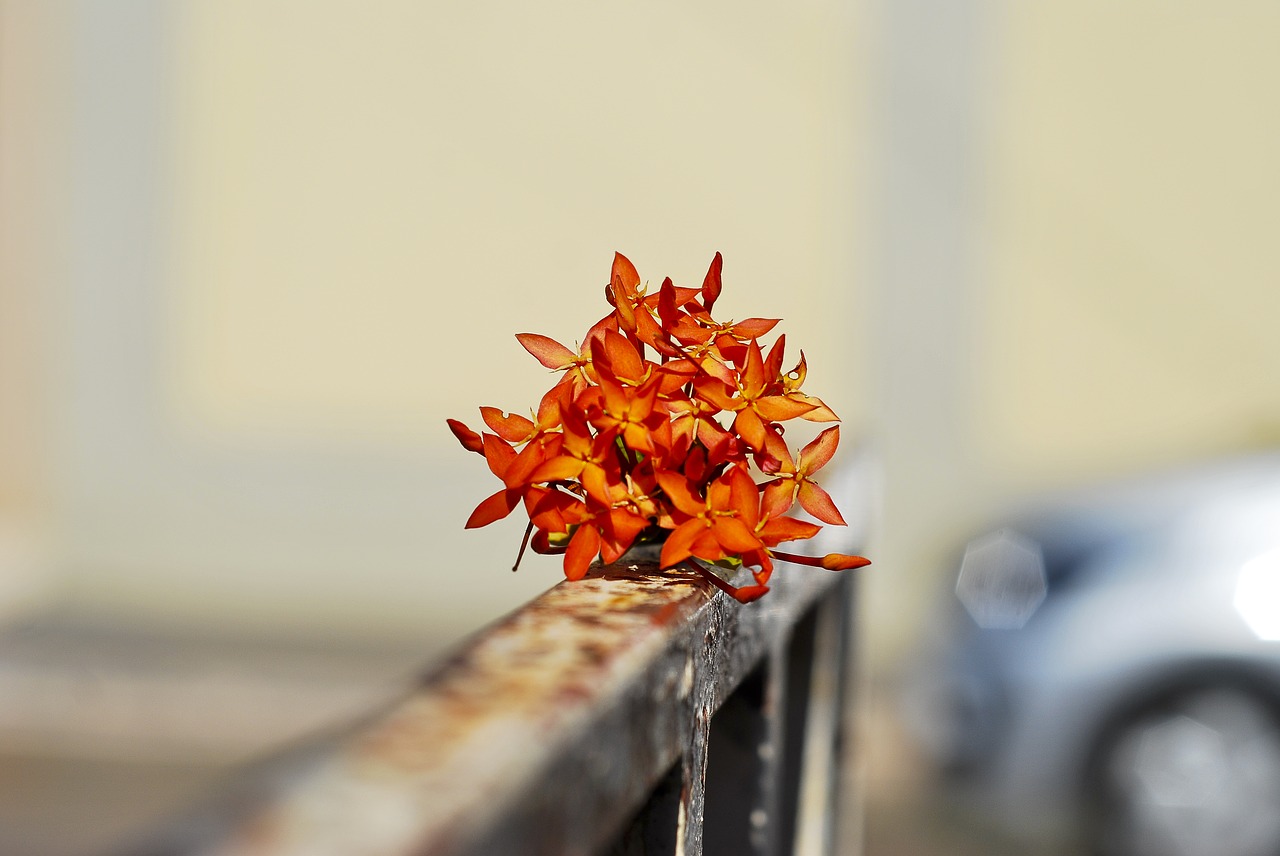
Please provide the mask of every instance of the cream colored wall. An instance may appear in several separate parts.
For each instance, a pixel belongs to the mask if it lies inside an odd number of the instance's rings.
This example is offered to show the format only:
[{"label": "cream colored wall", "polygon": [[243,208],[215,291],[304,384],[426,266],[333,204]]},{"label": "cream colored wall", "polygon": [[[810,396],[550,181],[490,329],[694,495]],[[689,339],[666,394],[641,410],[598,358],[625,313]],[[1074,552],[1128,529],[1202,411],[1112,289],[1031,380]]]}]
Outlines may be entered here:
[{"label": "cream colored wall", "polygon": [[1280,8],[1272,3],[1065,2],[944,4],[909,1],[876,3],[871,21],[873,108],[865,120],[877,144],[865,165],[873,195],[866,246],[877,337],[872,363],[875,415],[885,456],[885,527],[867,589],[872,658],[883,665],[911,648],[944,590],[962,539],[1037,493],[1280,442],[1280,241],[1280,51]]},{"label": "cream colored wall", "polygon": [[[481,460],[459,448],[443,423],[451,415],[478,424],[477,405],[529,408],[553,379],[516,344],[514,333],[535,330],[571,342],[607,311],[601,290],[615,249],[628,253],[647,278],[699,283],[715,250],[726,256],[724,313],[781,316],[792,348],[808,353],[813,386],[856,427],[862,401],[852,244],[857,77],[850,70],[855,20],[839,2],[803,2],[782,11],[729,4],[459,4],[124,1],[68,4],[65,27],[47,36],[70,44],[67,149],[60,164],[69,205],[48,256],[64,266],[23,287],[56,295],[45,330],[52,466],[41,482],[53,498],[48,536],[59,596],[73,608],[136,623],[319,635],[455,638],[559,580],[556,561],[533,556],[515,577],[509,571],[523,527],[513,519],[476,533],[462,530],[469,510],[497,485]],[[39,80],[46,74],[32,53],[25,68]]]},{"label": "cream colored wall", "polygon": [[725,312],[784,316],[791,341],[807,349],[816,377],[849,413],[858,401],[846,335],[854,308],[849,242],[853,215],[850,152],[855,85],[848,55],[853,26],[839,3],[805,2],[781,11],[724,4],[489,4],[210,2],[187,5],[176,26],[174,266],[170,400],[178,417],[229,442],[373,443],[409,455],[457,453],[442,423],[449,416],[472,419],[480,402],[524,409],[535,403],[547,376],[519,347],[512,334],[534,330],[571,342],[608,309],[600,294],[614,249],[628,253],[655,286],[665,274],[697,285],[716,249],[726,256]]},{"label": "cream colored wall", "polygon": [[[724,3],[578,4],[254,3],[121,1],[111,6],[67,3],[64,23],[31,29],[36,4],[0,4],[5,38],[26,31],[42,49],[3,50],[4,132],[0,164],[22,180],[0,182],[3,222],[3,500],[7,520],[46,519],[47,578],[83,607],[142,620],[361,634],[455,634],[555,582],[555,562],[536,561],[514,578],[506,570],[521,527],[464,532],[461,521],[492,484],[441,427],[446,415],[475,419],[475,405],[528,406],[549,378],[511,338],[525,329],[572,340],[605,311],[599,292],[613,250],[628,252],[646,277],[697,282],[715,249],[726,254],[726,312],[781,315],[790,342],[809,353],[813,384],[858,430],[873,429],[885,464],[885,535],[869,578],[870,628],[887,651],[900,649],[918,623],[945,553],[963,531],[1029,491],[1256,444],[1277,434],[1277,207],[1277,12],[1272,4],[868,3],[803,2],[783,11]],[[26,239],[27,190],[68,200],[47,225],[48,252]],[[47,174],[22,170],[35,149],[10,143],[52,133]],[[46,470],[31,466],[38,436],[49,439]],[[38,306],[52,307],[33,329],[16,318]],[[65,126],[39,118],[55,103],[69,114]]]},{"label": "cream colored wall", "polygon": [[41,287],[55,277],[59,263],[55,235],[63,204],[67,83],[66,18],[61,4],[25,4],[0,2],[0,617],[43,605],[56,587],[56,573],[43,553],[50,521],[49,386],[52,376],[45,326],[50,306]]},{"label": "cream colored wall", "polygon": [[996,110],[984,168],[990,177],[989,287],[977,349],[982,452],[1013,486],[1073,480],[1280,440],[1280,240],[1280,51],[1280,7],[1272,3],[1086,3],[1008,4]]}]

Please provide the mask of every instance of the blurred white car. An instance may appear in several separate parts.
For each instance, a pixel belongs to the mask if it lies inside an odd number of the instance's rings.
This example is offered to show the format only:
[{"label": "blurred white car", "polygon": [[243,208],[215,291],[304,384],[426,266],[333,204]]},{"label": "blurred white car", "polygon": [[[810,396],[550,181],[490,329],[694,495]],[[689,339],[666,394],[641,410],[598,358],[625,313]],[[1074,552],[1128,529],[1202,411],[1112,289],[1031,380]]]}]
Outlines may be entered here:
[{"label": "blurred white car", "polygon": [[1157,856],[1275,856],[1280,853],[1280,454],[1252,457],[1083,493],[1001,523],[968,543],[959,559],[944,619],[907,685],[907,719],[959,797],[1026,840],[1068,842],[1072,852]]}]

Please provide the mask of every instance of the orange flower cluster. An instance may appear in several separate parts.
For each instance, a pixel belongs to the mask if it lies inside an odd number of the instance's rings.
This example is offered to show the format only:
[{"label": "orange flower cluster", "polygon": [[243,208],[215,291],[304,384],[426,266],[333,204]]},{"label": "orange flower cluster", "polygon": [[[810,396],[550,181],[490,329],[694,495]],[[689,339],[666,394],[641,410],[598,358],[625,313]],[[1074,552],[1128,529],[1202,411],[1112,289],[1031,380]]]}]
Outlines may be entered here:
[{"label": "orange flower cluster", "polygon": [[[616,253],[605,295],[613,310],[591,328],[577,351],[539,334],[521,333],[516,338],[543,366],[563,374],[529,418],[488,407],[479,408],[489,433],[480,434],[451,418],[448,425],[465,448],[481,454],[504,487],[480,503],[465,525],[473,529],[500,520],[522,503],[530,519],[521,553],[530,542],[537,553],[563,553],[566,577],[582,579],[597,554],[608,564],[617,560],[634,544],[661,541],[660,568],[671,568],[694,558],[728,567],[750,567],[756,584],[736,588],[694,561],[686,565],[745,604],[765,594],[775,559],[841,570],[869,564],[863,557],[836,554],[815,558],[780,552],[778,544],[813,537],[822,527],[786,515],[795,502],[822,523],[845,525],[838,509],[812,476],[834,455],[839,439],[839,426],[828,427],[794,457],[783,440],[782,423],[796,418],[831,423],[839,419],[821,400],[800,391],[807,373],[804,357],[790,371],[783,371],[785,337],[780,335],[766,353],[759,342],[778,322],[754,317],[736,323],[716,321],[710,314],[721,291],[722,257],[717,253],[700,289],[676,287],[668,277],[656,293],[648,294],[629,259]],[[758,485],[750,473],[753,465],[767,479]]]}]

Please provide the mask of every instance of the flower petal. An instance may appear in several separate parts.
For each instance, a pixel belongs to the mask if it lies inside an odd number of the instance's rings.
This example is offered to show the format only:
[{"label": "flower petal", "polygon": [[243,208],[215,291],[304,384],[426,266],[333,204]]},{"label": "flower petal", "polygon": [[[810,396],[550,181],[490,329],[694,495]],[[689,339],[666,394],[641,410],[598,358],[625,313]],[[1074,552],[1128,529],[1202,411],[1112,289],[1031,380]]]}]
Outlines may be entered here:
[{"label": "flower petal", "polygon": [[729,472],[729,482],[731,490],[730,507],[738,513],[738,518],[746,525],[749,530],[753,530],[758,522],[760,504],[759,499],[759,489],[745,468],[741,467],[734,467]]},{"label": "flower petal", "polygon": [[796,366],[787,373],[784,379],[784,383],[787,389],[794,391],[799,390],[807,376],[807,362],[803,350],[800,353],[800,359]]},{"label": "flower petal", "polygon": [[625,445],[630,449],[648,454],[652,454],[654,450],[651,433],[645,426],[629,423],[624,426],[622,433]]},{"label": "flower petal", "polygon": [[709,527],[704,526],[692,545],[691,555],[709,562],[715,562],[727,557],[726,551],[716,538]]},{"label": "flower petal", "polygon": [[530,420],[517,414],[505,414],[498,408],[481,405],[480,410],[483,419],[488,427],[505,440],[512,442],[521,442],[528,439],[535,429],[535,424]]},{"label": "flower petal", "polygon": [[606,331],[601,342],[592,344],[592,357],[598,369],[602,364],[613,376],[634,386],[641,382],[645,373],[644,363],[636,349],[627,338],[614,331]]},{"label": "flower petal", "polygon": [[561,424],[562,420],[561,413],[572,406],[572,388],[562,380],[544,395],[540,401],[537,416],[537,427],[544,430],[549,430]]},{"label": "flower petal", "polygon": [[797,401],[789,397],[779,395],[759,397],[755,402],[756,409],[764,419],[773,422],[785,421],[802,416],[814,408],[814,406],[805,402]]},{"label": "flower petal", "polygon": [[694,383],[694,396],[719,410],[730,411],[740,409],[743,405],[742,400],[733,398],[733,390],[726,384],[714,378],[706,378]]},{"label": "flower petal", "polygon": [[531,522],[541,531],[563,533],[567,531],[566,513],[574,511],[582,504],[577,498],[558,490],[535,488],[525,495],[525,505]]},{"label": "flower petal", "polygon": [[818,397],[803,395],[797,392],[792,392],[788,397],[814,405],[814,409],[802,415],[803,419],[814,422],[832,422],[839,421],[838,415]]},{"label": "flower petal", "polygon": [[757,342],[753,339],[749,343],[747,348],[745,364],[741,370],[739,384],[744,398],[755,399],[763,393],[770,380],[765,374],[763,357]]},{"label": "flower petal", "polygon": [[767,437],[763,454],[763,459],[759,464],[762,471],[769,474],[781,473],[787,475],[794,474],[796,466],[789,449],[780,433],[776,431],[770,431]]},{"label": "flower petal", "polygon": [[547,368],[554,369],[561,369],[573,364],[578,356],[565,346],[548,337],[539,334],[527,333],[520,333],[515,335],[522,346]]},{"label": "flower petal", "polygon": [[656,475],[656,479],[667,498],[681,512],[692,517],[696,517],[706,511],[706,503],[694,493],[688,480],[682,476],[675,473],[660,470]]},{"label": "flower petal", "polygon": [[592,561],[598,553],[601,540],[599,533],[592,525],[581,525],[574,534],[567,547],[563,565],[566,578],[572,581],[580,580],[584,577]]},{"label": "flower petal", "polygon": [[640,343],[647,344],[652,347],[659,353],[668,357],[678,356],[681,352],[676,346],[671,343],[668,333],[643,305],[636,310],[636,338]]},{"label": "flower petal", "polygon": [[589,496],[607,506],[611,501],[608,474],[602,466],[592,463],[588,463],[584,467],[580,476],[581,484]]},{"label": "flower petal", "polygon": [[750,318],[732,325],[735,334],[742,338],[756,339],[767,334],[778,324],[780,319]]},{"label": "flower petal", "polygon": [[529,477],[530,483],[537,483],[553,481],[566,481],[578,478],[582,472],[585,464],[581,459],[574,457],[561,455],[550,459],[540,465]]},{"label": "flower petal", "polygon": [[664,543],[660,557],[660,566],[664,569],[669,568],[690,557],[693,543],[707,530],[704,521],[697,519],[686,522],[672,531]]},{"label": "flower petal", "polygon": [[671,279],[667,277],[663,282],[658,295],[657,309],[664,328],[669,331],[675,328],[679,322],[681,315],[677,307],[675,287]]},{"label": "flower petal", "polygon": [[733,424],[734,430],[744,442],[754,450],[763,450],[767,437],[768,431],[758,414],[750,407],[739,410]]},{"label": "flower petal", "polygon": [[765,367],[766,375],[772,379],[777,378],[781,375],[781,368],[784,357],[786,336],[783,334],[778,337],[765,359]]},{"label": "flower petal", "polygon": [[495,435],[486,433],[483,437],[483,448],[485,457],[491,471],[500,478],[504,478],[506,471],[517,456],[516,451],[505,441]]},{"label": "flower petal", "polygon": [[769,591],[769,587],[762,585],[747,586],[739,587],[733,592],[733,597],[742,604],[747,604],[759,599]]},{"label": "flower petal", "polygon": [[768,546],[774,546],[785,541],[801,540],[815,537],[821,530],[821,526],[789,517],[780,516],[769,519],[757,534],[761,541]]},{"label": "flower petal", "polygon": [[821,521],[834,525],[847,525],[828,493],[815,483],[807,480],[801,483],[796,496],[804,510]]},{"label": "flower petal", "polygon": [[605,523],[604,527],[606,536],[602,546],[602,559],[607,563],[616,562],[631,545],[635,539],[648,525],[648,521],[624,508],[614,508],[604,519]]},{"label": "flower petal", "polygon": [[717,251],[714,256],[704,280],[701,292],[703,305],[707,313],[711,313],[712,309],[722,290],[722,273],[723,261],[721,253]]},{"label": "flower petal", "polygon": [[809,475],[820,469],[831,460],[837,448],[839,441],[839,426],[834,426],[823,431],[811,442],[801,450],[797,470],[801,475]]},{"label": "flower petal", "polygon": [[551,438],[543,437],[528,444],[507,467],[502,476],[505,486],[511,490],[525,487],[535,481],[530,477],[544,462],[558,454],[562,440],[560,435],[551,435]]},{"label": "flower petal", "polygon": [[615,252],[611,275],[611,283],[619,284],[631,294],[641,281],[637,270],[631,261],[621,253]]},{"label": "flower petal", "polygon": [[472,430],[459,420],[447,419],[447,424],[452,432],[466,450],[483,454],[483,441],[481,435]]},{"label": "flower petal", "polygon": [[488,497],[475,508],[465,524],[465,528],[469,529],[482,527],[505,517],[514,509],[518,502],[519,492],[503,489]]},{"label": "flower petal", "polygon": [[727,554],[739,554],[757,549],[763,546],[760,541],[742,521],[735,517],[716,517],[712,523],[711,530],[716,540],[724,549]]},{"label": "flower petal", "polygon": [[767,483],[762,491],[761,510],[761,515],[767,520],[783,515],[793,506],[795,497],[795,482],[788,479],[780,479]]}]

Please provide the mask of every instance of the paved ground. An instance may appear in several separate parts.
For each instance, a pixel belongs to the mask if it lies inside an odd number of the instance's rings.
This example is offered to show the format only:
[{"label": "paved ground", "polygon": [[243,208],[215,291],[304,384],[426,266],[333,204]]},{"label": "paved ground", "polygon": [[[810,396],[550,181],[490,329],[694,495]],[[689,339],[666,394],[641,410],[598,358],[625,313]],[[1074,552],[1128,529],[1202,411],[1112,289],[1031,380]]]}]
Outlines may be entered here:
[{"label": "paved ground", "polygon": [[1030,849],[1025,845],[1008,840],[978,818],[964,813],[945,797],[935,785],[930,769],[904,732],[891,695],[882,688],[874,688],[865,710],[863,744],[866,748],[864,773],[865,821],[865,856],[1062,856],[1057,853]]},{"label": "paved ground", "polygon": [[61,758],[47,754],[27,755],[8,753],[0,755],[0,852],[8,856],[82,856],[100,851],[104,844],[118,843],[189,803],[214,782],[221,769],[213,766],[78,758]]},{"label": "paved ground", "polygon": [[430,646],[415,646],[416,650],[359,650],[289,646],[281,643],[152,636],[127,629],[44,620],[0,630],[0,856],[90,856],[113,848],[215,791],[222,777],[232,768],[310,735],[352,720],[399,693],[432,655]]}]

